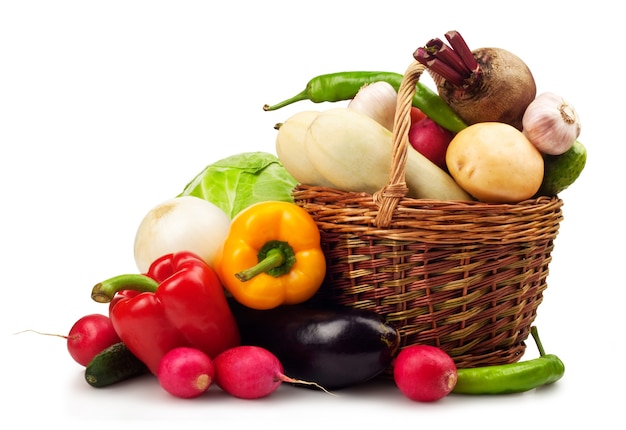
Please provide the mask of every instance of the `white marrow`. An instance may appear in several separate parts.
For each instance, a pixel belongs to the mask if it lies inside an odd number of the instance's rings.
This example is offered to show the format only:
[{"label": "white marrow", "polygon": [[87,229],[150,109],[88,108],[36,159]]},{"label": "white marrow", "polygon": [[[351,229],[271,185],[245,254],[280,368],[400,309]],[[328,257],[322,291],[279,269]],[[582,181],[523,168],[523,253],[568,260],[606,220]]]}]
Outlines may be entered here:
[{"label": "white marrow", "polygon": [[[389,182],[392,156],[392,133],[370,117],[348,108],[334,108],[320,113],[311,123],[307,130],[305,141],[308,158],[316,170],[339,189],[346,191],[373,193],[379,190]],[[440,200],[472,200],[471,196],[460,187],[451,176],[412,148],[408,147],[405,175],[406,184],[409,190],[407,196],[415,198],[428,198]]]},{"label": "white marrow", "polygon": [[309,185],[336,187],[328,181],[317,171],[308,158],[305,146],[305,135],[309,126],[320,112],[316,111],[302,111],[295,114],[290,117],[280,125],[276,139],[275,146],[278,157],[286,170],[300,183]]}]

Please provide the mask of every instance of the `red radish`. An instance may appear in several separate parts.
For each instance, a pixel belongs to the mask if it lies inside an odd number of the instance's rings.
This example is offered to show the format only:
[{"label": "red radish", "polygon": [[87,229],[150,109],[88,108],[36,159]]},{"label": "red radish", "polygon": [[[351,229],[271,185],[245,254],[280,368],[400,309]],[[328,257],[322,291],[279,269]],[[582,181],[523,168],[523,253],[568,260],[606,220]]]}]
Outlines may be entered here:
[{"label": "red radish", "polygon": [[95,356],[108,347],[121,341],[114,329],[111,321],[108,316],[100,314],[90,314],[82,317],[74,323],[67,335],[48,333],[44,333],[34,330],[25,330],[48,336],[54,336],[66,339],[68,351],[73,359],[82,366],[87,366]]},{"label": "red radish", "polygon": [[411,122],[412,124],[422,119],[427,117],[420,109],[414,106],[412,106],[410,112]]},{"label": "red radish", "polygon": [[92,359],[99,353],[108,347],[121,341],[114,329],[109,317],[101,314],[90,314],[81,318],[72,326],[67,337],[67,347],[70,354],[75,361],[83,366],[87,366]]},{"label": "red radish", "polygon": [[408,135],[409,142],[413,148],[419,152],[432,162],[442,169],[447,171],[446,160],[446,152],[449,144],[455,134],[450,131],[445,129],[439,125],[429,117],[425,117],[411,125]]},{"label": "red radish", "polygon": [[457,368],[452,358],[442,349],[428,345],[412,345],[401,350],[394,362],[393,374],[395,383],[403,394],[411,400],[423,402],[431,402],[439,400],[449,394],[457,383]]},{"label": "red radish", "polygon": [[157,375],[160,385],[169,393],[177,397],[184,398],[193,398],[199,396],[208,390],[214,381],[215,373],[215,368],[213,362],[209,356],[200,350],[189,347],[179,347],[171,350],[163,356],[159,365]]},{"label": "red radish", "polygon": [[313,385],[324,389],[315,383],[293,379],[283,374],[284,370],[282,364],[274,354],[264,348],[256,346],[243,345],[226,350],[214,358],[215,374],[215,382],[221,389],[233,396],[244,399],[256,399],[268,396],[277,390],[283,382]]}]

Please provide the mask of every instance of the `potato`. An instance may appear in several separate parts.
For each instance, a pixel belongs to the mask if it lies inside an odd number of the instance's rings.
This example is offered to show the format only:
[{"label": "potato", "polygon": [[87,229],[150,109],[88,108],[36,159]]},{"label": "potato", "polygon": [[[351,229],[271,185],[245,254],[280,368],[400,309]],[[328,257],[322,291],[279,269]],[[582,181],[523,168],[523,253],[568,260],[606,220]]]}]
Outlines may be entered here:
[{"label": "potato", "polygon": [[542,184],[544,172],[544,163],[542,155],[532,143],[519,130],[508,124],[497,122],[483,122],[471,125],[458,133],[449,144],[446,155],[446,164],[451,175],[461,187],[479,201],[494,203],[516,203],[534,196]]}]

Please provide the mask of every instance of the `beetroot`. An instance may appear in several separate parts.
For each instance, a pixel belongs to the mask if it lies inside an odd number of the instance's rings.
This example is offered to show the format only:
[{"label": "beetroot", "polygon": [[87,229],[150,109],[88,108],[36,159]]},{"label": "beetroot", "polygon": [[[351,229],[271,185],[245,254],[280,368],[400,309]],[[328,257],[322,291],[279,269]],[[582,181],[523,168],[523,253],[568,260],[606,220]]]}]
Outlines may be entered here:
[{"label": "beetroot", "polygon": [[208,390],[214,381],[215,373],[215,368],[213,362],[207,354],[195,348],[187,347],[179,347],[171,350],[163,356],[159,364],[157,375],[158,380],[163,389],[174,396],[184,398],[193,398],[199,396]]},{"label": "beetroot", "polygon": [[403,394],[411,400],[422,402],[431,402],[439,400],[449,394],[457,383],[457,369],[453,360],[446,352],[439,348],[427,345],[412,345],[401,350],[394,362],[393,374],[395,383]]},{"label": "beetroot", "polygon": [[450,31],[444,34],[450,46],[438,38],[432,39],[423,47],[418,48],[414,53],[414,58],[427,67],[437,86],[438,93],[463,120],[469,125],[481,122],[503,122],[521,130],[523,113],[536,96],[536,86],[534,78],[528,66],[519,57],[502,48],[488,47],[471,50],[457,31]]}]

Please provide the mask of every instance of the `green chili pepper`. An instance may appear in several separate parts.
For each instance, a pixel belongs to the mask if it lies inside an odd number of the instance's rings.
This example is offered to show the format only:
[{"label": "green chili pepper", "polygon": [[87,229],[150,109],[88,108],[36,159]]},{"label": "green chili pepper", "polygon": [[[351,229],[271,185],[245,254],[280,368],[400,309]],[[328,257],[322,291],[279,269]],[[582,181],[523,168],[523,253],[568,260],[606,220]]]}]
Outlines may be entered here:
[{"label": "green chili pepper", "polygon": [[[307,100],[317,103],[326,102],[334,102],[352,99],[363,85],[379,81],[384,81],[390,84],[398,91],[404,75],[392,72],[370,71],[354,71],[352,72],[342,72],[320,75],[311,79],[304,90],[292,97],[274,105],[266,105],[262,108],[266,111],[276,110],[298,101]],[[465,123],[438,94],[418,81],[412,104],[441,126],[455,133],[467,127]]]},{"label": "green chili pepper", "polygon": [[452,392],[462,394],[501,394],[522,392],[531,390],[540,386],[550,384],[557,381],[563,376],[565,368],[563,363],[556,355],[546,354],[538,336],[536,327],[531,327],[531,333],[536,343],[540,353],[540,357],[535,359],[517,363],[462,369],[457,369],[457,383]]}]

